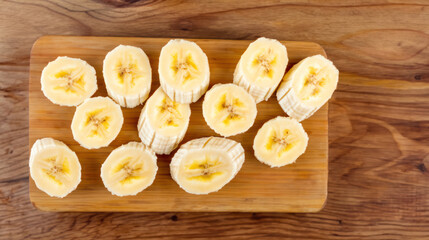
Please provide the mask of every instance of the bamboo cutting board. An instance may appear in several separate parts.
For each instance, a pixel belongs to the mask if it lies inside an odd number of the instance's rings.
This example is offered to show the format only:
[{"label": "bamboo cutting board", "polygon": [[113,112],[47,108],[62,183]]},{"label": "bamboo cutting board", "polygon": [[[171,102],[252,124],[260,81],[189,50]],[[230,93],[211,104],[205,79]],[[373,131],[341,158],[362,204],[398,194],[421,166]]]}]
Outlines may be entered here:
[{"label": "bamboo cutting board", "polygon": [[[112,196],[104,186],[100,177],[101,165],[112,150],[130,141],[140,141],[137,132],[137,122],[142,106],[131,109],[122,108],[125,120],[121,132],[109,147],[96,150],[88,150],[80,146],[73,138],[70,127],[75,107],[62,107],[52,104],[41,92],[40,79],[42,68],[58,56],[66,56],[80,58],[86,61],[96,69],[99,89],[94,96],[107,96],[102,75],[102,64],[105,54],[120,44],[131,45],[141,47],[149,57],[153,72],[152,94],[159,86],[157,70],[160,49],[170,40],[163,38],[88,37],[74,36],[46,36],[36,40],[31,53],[29,91],[29,140],[30,148],[38,138],[51,137],[62,141],[75,151],[82,165],[82,181],[76,190],[63,199],[53,198],[38,190],[31,178],[29,189],[31,202],[39,209],[47,211],[120,211],[169,212],[201,211],[268,212],[315,212],[323,208],[327,195],[328,161],[328,133],[327,104],[313,116],[302,122],[310,138],[306,153],[299,158],[295,164],[279,168],[271,168],[257,161],[253,154],[252,143],[257,131],[265,122],[279,115],[286,115],[281,109],[274,95],[269,101],[258,104],[258,115],[254,125],[247,132],[230,138],[242,143],[246,153],[246,159],[242,169],[233,180],[218,192],[200,196],[185,193],[171,178],[169,172],[169,162],[175,151],[170,155],[158,157],[158,174],[152,186],[135,196],[123,197]],[[241,40],[192,39],[206,52],[209,60],[211,76],[210,85],[232,82],[233,71],[241,55],[251,41]],[[197,103],[191,104],[192,113],[189,128],[183,143],[195,138],[218,135],[206,125],[202,115],[202,97]],[[300,60],[308,56],[325,53],[321,46],[315,43],[282,41],[288,49],[289,61],[288,69]]]}]

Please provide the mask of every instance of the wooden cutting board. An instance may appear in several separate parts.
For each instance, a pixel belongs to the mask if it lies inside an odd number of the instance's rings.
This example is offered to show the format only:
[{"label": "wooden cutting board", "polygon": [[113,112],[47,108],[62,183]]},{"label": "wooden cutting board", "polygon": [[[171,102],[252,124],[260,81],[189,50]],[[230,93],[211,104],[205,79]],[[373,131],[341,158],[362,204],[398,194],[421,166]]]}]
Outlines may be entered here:
[{"label": "wooden cutting board", "polygon": [[[285,116],[274,95],[269,101],[258,104],[258,115],[254,125],[247,132],[230,138],[242,143],[246,153],[246,159],[242,169],[234,179],[218,192],[200,196],[187,194],[170,178],[169,163],[173,154],[166,156],[158,156],[158,174],[152,186],[135,196],[123,197],[113,196],[104,186],[100,177],[100,167],[110,152],[117,147],[130,141],[140,141],[137,132],[137,122],[142,106],[131,109],[123,109],[125,119],[122,131],[109,147],[96,150],[88,150],[82,147],[73,139],[70,127],[75,107],[62,107],[52,104],[41,92],[40,78],[42,70],[47,63],[54,60],[58,56],[66,56],[80,58],[86,61],[96,69],[99,89],[94,96],[107,96],[102,75],[102,63],[106,53],[118,45],[123,44],[141,47],[149,57],[153,71],[152,93],[159,87],[157,69],[160,50],[170,40],[165,38],[86,37],[78,36],[46,36],[36,40],[31,53],[29,91],[29,140],[30,148],[38,138],[51,137],[62,141],[75,151],[82,165],[82,181],[76,190],[63,199],[52,198],[38,189],[31,178],[29,189],[31,202],[39,209],[47,211],[129,211],[160,212],[210,211],[259,212],[315,212],[323,208],[327,195],[328,163],[328,109],[327,104],[313,116],[302,122],[310,138],[306,153],[299,158],[295,164],[279,168],[271,168],[257,161],[253,154],[252,143],[257,130],[267,121],[279,115]],[[197,43],[208,56],[211,75],[210,86],[219,83],[231,83],[234,69],[241,55],[251,41],[241,40],[190,39]],[[197,103],[191,104],[192,113],[189,127],[183,143],[195,138],[218,135],[206,125],[202,115],[202,97]],[[288,70],[293,64],[306,57],[317,54],[325,55],[323,48],[317,43],[281,41],[287,47],[289,58]]]}]

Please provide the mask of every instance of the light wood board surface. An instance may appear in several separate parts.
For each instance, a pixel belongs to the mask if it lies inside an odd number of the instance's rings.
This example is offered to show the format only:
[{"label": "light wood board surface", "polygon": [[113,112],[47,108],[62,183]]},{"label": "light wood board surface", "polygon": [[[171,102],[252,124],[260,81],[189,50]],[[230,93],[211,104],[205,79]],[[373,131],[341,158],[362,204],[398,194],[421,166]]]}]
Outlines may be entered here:
[{"label": "light wood board surface", "polygon": [[[88,150],[80,146],[73,138],[70,127],[75,108],[53,105],[41,92],[40,79],[41,71],[48,62],[53,60],[58,56],[66,56],[80,58],[86,61],[96,69],[99,89],[94,96],[107,96],[102,75],[102,63],[106,53],[120,44],[131,45],[141,47],[149,57],[153,71],[152,94],[159,86],[157,69],[160,50],[170,39],[162,38],[82,37],[46,36],[37,40],[31,52],[29,98],[29,141],[30,147],[38,138],[51,137],[62,141],[77,153],[82,166],[82,181],[76,190],[63,199],[52,198],[38,189],[30,179],[30,196],[32,204],[41,210],[52,211],[193,211],[245,211],[268,212],[318,212],[324,205],[327,195],[328,157],[328,136],[327,105],[313,116],[302,122],[310,138],[306,153],[299,158],[295,164],[279,168],[271,168],[257,161],[253,154],[252,146],[257,130],[268,120],[280,115],[285,116],[274,95],[269,101],[258,104],[258,116],[252,128],[245,133],[230,138],[242,143],[245,150],[246,159],[242,169],[234,179],[218,192],[200,196],[185,193],[171,178],[169,171],[169,162],[174,153],[158,157],[159,170],[152,186],[135,196],[121,197],[113,196],[104,186],[100,177],[100,167],[111,151],[117,147],[130,141],[138,141],[137,122],[142,106],[131,109],[122,108],[125,120],[119,136],[107,147],[96,150]],[[251,41],[241,40],[192,39],[205,51],[209,60],[211,75],[210,85],[232,82],[233,71],[241,55]],[[202,116],[202,99],[191,105],[192,112],[189,128],[182,143],[192,139],[208,136],[218,136],[206,124]],[[289,60],[288,68],[305,57],[317,54],[325,54],[323,49],[317,44],[308,42],[293,42],[283,41],[288,50]]]}]

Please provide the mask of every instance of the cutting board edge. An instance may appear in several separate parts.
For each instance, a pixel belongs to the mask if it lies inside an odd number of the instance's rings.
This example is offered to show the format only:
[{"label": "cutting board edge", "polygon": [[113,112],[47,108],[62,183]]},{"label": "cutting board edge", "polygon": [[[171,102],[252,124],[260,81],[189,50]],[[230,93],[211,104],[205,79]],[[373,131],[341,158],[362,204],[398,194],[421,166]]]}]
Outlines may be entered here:
[{"label": "cutting board edge", "polygon": [[[174,37],[170,38],[164,37],[160,38],[152,37],[128,37],[106,36],[89,36],[67,35],[44,35],[39,37],[38,37],[33,44],[30,51],[30,67],[31,65],[31,59],[33,55],[33,51],[36,45],[37,46],[42,41],[52,38],[58,38],[62,37],[69,38],[115,38],[136,39],[140,38],[151,39],[161,39],[165,40],[176,39],[199,40],[208,40],[231,41],[235,41],[233,40],[242,41],[253,41],[257,39],[227,39],[205,38],[184,38]],[[325,50],[319,43],[308,41],[294,41],[278,39],[277,40],[284,43],[299,43],[303,44],[312,45],[320,51],[323,56],[327,57],[326,51]]]}]

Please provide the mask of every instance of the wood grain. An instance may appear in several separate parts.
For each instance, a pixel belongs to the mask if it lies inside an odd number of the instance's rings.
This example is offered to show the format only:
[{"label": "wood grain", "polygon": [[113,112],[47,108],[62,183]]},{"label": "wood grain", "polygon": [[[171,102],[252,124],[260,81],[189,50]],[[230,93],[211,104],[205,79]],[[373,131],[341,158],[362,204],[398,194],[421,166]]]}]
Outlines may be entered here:
[{"label": "wood grain", "polygon": [[[206,238],[246,239],[429,239],[429,130],[429,49],[427,45],[429,38],[429,7],[426,0],[383,0],[365,1],[361,0],[323,1],[292,0],[242,1],[114,1],[52,0],[48,1],[0,0],[0,117],[0,239],[129,239],[140,238],[157,239]],[[37,210],[30,203],[28,192],[28,72],[31,46],[39,36],[50,35],[88,35],[109,36],[253,39],[263,36],[294,41],[310,41],[320,43],[340,70],[340,83],[329,105],[329,175],[327,204],[321,212],[308,214],[250,213],[50,213]]]},{"label": "wood grain", "polygon": [[[328,152],[328,132],[327,105],[310,118],[302,122],[309,136],[309,144],[305,154],[298,159],[296,164],[285,167],[272,169],[260,163],[254,156],[252,146],[257,131],[265,122],[278,116],[286,116],[273,96],[269,101],[258,104],[258,115],[253,126],[247,132],[230,138],[241,143],[245,150],[246,159],[242,169],[236,177],[220,191],[212,194],[199,196],[187,194],[171,179],[169,165],[171,159],[175,152],[169,155],[158,155],[158,163],[159,169],[154,184],[136,196],[121,197],[113,196],[104,186],[100,177],[101,165],[113,149],[132,141],[140,141],[137,130],[137,124],[142,105],[132,109],[122,108],[125,120],[121,131],[116,139],[108,147],[95,150],[88,150],[80,146],[73,138],[70,128],[75,108],[54,105],[41,93],[40,76],[44,67],[59,56],[64,56],[80,58],[86,61],[96,69],[99,89],[94,96],[107,96],[102,75],[102,64],[106,53],[120,44],[141,47],[149,57],[153,71],[152,94],[159,86],[157,70],[160,50],[170,39],[163,38],[88,37],[46,36],[37,40],[32,49],[30,65],[29,108],[29,143],[31,147],[38,138],[51,137],[67,144],[78,156],[82,166],[82,181],[76,190],[63,199],[53,198],[38,189],[30,177],[30,199],[33,205],[42,210],[49,211],[122,211],[167,212],[171,211],[184,212],[230,211],[241,212],[318,212],[323,206],[327,198]],[[199,45],[208,56],[210,67],[210,87],[218,83],[230,83],[237,63],[251,41],[245,40],[190,39]],[[191,105],[191,117],[189,127],[183,142],[202,137],[219,136],[207,126],[202,115],[202,99]],[[289,67],[306,57],[318,54],[325,54],[320,45],[308,42],[285,42],[290,60]]]}]

